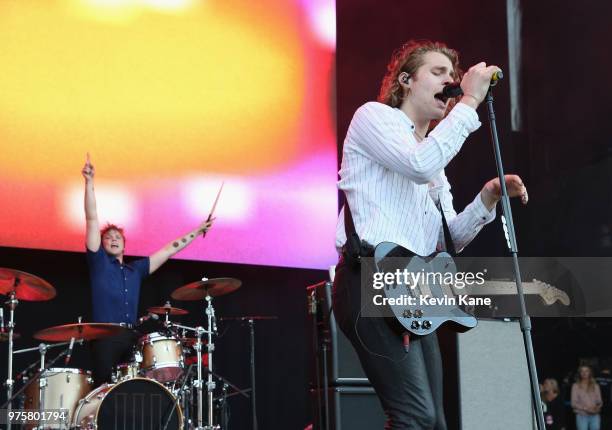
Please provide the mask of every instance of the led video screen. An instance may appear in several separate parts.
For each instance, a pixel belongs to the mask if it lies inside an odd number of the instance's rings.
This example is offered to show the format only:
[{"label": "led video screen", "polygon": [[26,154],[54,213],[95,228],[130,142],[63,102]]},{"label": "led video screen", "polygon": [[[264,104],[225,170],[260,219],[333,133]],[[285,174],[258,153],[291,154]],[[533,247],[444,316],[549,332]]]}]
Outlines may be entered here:
[{"label": "led video screen", "polygon": [[337,208],[337,165],[334,103],[335,13],[333,0],[258,1],[234,0],[20,0],[0,3],[0,147],[0,246],[75,251],[84,251],[83,179],[80,173],[88,152],[96,170],[95,185],[100,223],[112,222],[125,228],[127,255],[148,255],[175,238],[196,227],[208,215],[220,185],[224,183],[212,231],[176,256],[184,259],[323,269],[335,261],[334,236]]}]

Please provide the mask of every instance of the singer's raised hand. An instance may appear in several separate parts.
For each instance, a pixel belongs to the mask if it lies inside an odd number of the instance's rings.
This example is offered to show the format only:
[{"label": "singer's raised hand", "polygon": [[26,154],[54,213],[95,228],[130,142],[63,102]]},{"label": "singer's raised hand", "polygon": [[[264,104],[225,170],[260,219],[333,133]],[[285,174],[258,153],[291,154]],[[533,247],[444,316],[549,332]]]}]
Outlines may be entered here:
[{"label": "singer's raised hand", "polygon": [[484,100],[490,85],[493,74],[502,70],[494,65],[487,66],[485,62],[481,62],[471,67],[466,73],[465,73],[461,82],[461,87],[464,93],[461,102],[467,104],[475,109]]}]

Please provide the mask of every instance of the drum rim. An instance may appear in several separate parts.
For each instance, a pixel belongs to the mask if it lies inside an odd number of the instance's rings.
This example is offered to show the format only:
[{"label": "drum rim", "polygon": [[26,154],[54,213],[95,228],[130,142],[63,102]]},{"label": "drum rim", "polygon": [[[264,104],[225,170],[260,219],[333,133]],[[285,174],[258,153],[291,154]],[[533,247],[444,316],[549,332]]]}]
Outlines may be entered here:
[{"label": "drum rim", "polygon": [[180,343],[180,341],[178,337],[172,334],[168,336],[169,335],[165,335],[160,332],[151,332],[140,337],[139,339],[139,343],[145,343],[150,341],[151,340],[172,340],[178,342],[176,343]]},{"label": "drum rim", "polygon": [[86,370],[77,368],[66,368],[54,367],[52,368],[48,368],[44,370],[43,375],[47,373],[58,374],[62,373],[81,374],[89,376],[91,376],[92,372],[90,370]]},{"label": "drum rim", "polygon": [[135,367],[139,370],[140,366],[138,362],[134,361],[134,362],[125,363],[121,363],[114,366],[114,368],[118,369],[121,368]]},{"label": "drum rim", "polygon": [[[155,383],[168,393],[175,402],[176,406],[175,410],[177,411],[179,422],[179,429],[183,429],[183,419],[184,419],[181,406],[178,398],[165,386],[154,379],[139,376],[123,380],[116,383],[106,383],[89,392],[87,396],[80,400],[75,412],[72,425],[73,427],[80,428],[80,423],[76,422],[83,405],[87,403],[91,397],[89,396],[96,392],[100,392],[102,388],[111,387],[104,396],[105,397],[119,385],[136,380],[142,380]],[[97,429],[97,424],[99,411],[99,407],[96,410],[94,423]],[[102,397],[100,404],[105,400]]]}]

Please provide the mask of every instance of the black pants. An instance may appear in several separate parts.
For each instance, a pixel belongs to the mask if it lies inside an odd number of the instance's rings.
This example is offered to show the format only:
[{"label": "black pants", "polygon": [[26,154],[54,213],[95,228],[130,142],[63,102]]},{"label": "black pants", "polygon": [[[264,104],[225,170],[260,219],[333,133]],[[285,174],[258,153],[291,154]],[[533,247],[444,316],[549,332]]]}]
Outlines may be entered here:
[{"label": "black pants", "polygon": [[134,346],[138,337],[134,331],[127,331],[119,335],[113,337],[105,338],[91,342],[91,348],[93,368],[93,378],[95,386],[111,382],[113,367],[121,363],[126,363],[132,361],[133,346]]},{"label": "black pants", "polygon": [[386,429],[400,430],[447,430],[443,406],[442,361],[436,334],[421,336],[411,335],[409,351],[405,351],[402,335],[405,331],[395,319],[366,317],[361,316],[362,307],[361,296],[361,268],[349,266],[341,259],[336,268],[333,296],[333,307],[337,322],[356,350],[363,368],[381,402],[387,417]]}]

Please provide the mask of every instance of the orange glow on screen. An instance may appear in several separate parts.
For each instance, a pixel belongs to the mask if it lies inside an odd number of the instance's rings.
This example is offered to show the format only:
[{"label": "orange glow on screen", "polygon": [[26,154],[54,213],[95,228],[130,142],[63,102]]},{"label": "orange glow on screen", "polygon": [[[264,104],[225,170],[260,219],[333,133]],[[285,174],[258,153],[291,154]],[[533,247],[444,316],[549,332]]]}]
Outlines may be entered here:
[{"label": "orange glow on screen", "polygon": [[[313,23],[313,6],[333,4],[331,0],[260,1],[230,0],[21,0],[0,2],[0,148],[0,200],[6,205],[0,217],[0,245],[79,251],[83,250],[82,183],[80,171],[88,151],[95,166],[101,222],[111,221],[124,224],[131,239],[128,254],[145,255],[196,225],[211,205],[210,194],[225,180],[228,194],[220,200],[218,223],[204,245],[183,250],[181,258],[306,267],[324,267],[334,261],[333,239],[336,210],[336,152],[332,110],[334,46],[330,46],[329,7],[323,8],[325,20]],[[293,243],[295,259],[278,245],[301,239],[290,232],[305,236],[303,247]],[[326,232],[323,252],[310,239],[313,232]],[[327,34],[324,44],[317,35]]]},{"label": "orange glow on screen", "polygon": [[[148,174],[154,169],[159,176],[193,169],[218,170],[220,166],[238,172],[266,169],[293,154],[287,151],[294,146],[286,144],[296,133],[304,93],[296,90],[303,87],[303,69],[300,37],[281,13],[267,17],[266,9],[248,2],[202,2],[181,14],[161,14],[145,7],[137,13],[134,6],[117,7],[135,2],[68,2],[72,7],[58,7],[58,2],[13,2],[0,6],[0,25],[3,42],[0,48],[3,76],[0,82],[3,139],[19,145],[30,161],[21,167],[17,151],[0,158],[1,169],[28,176],[56,178],[73,174],[72,160],[66,154],[88,151],[97,155],[98,163],[113,165],[113,177]],[[108,9],[115,15],[129,14],[130,22],[89,19],[84,9],[92,13]],[[138,149],[138,163],[131,159],[127,168],[118,168],[130,149]],[[250,17],[258,13],[265,26]]]}]

